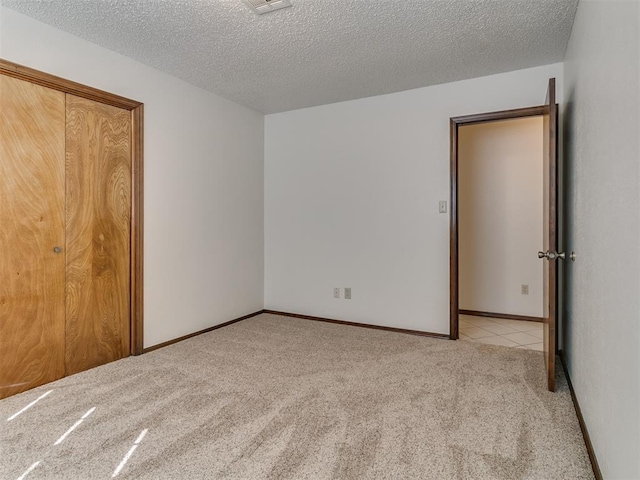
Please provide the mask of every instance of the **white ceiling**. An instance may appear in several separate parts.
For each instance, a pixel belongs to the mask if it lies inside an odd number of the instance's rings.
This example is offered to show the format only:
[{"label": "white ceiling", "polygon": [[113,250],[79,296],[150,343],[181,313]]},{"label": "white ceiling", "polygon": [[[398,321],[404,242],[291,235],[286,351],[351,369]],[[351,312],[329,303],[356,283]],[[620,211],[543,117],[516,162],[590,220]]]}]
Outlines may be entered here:
[{"label": "white ceiling", "polygon": [[263,113],[272,113],[415,88],[562,61],[570,34],[578,0],[292,0],[293,7],[258,16],[241,0],[1,0],[5,6],[144,63]]}]

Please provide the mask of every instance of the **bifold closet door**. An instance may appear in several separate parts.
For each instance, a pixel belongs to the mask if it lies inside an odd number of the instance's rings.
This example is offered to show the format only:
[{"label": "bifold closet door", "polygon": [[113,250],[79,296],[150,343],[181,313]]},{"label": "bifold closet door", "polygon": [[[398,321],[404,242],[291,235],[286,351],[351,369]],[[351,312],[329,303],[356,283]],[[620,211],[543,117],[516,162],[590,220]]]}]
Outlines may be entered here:
[{"label": "bifold closet door", "polygon": [[2,75],[0,75],[0,399],[63,377],[65,368],[64,355],[65,306],[64,301],[65,277],[65,229],[64,225],[65,197],[65,94],[61,92]]},{"label": "bifold closet door", "polygon": [[128,356],[130,352],[130,229],[131,193],[131,112],[67,94],[66,99],[66,353],[66,375],[75,373]]}]

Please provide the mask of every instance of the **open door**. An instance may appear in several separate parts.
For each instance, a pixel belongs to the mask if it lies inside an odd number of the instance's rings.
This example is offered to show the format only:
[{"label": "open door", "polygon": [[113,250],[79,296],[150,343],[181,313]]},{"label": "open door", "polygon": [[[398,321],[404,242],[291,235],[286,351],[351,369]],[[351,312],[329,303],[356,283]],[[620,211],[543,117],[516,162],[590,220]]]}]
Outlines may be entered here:
[{"label": "open door", "polygon": [[543,314],[544,328],[544,337],[543,344],[549,391],[555,391],[556,322],[557,272],[557,264],[558,258],[564,258],[564,253],[558,253],[557,235],[557,108],[555,94],[555,77],[549,80],[546,102],[548,109],[543,116],[543,176],[544,180],[543,197],[543,251],[537,253],[544,262]]},{"label": "open door", "polygon": [[558,259],[564,259],[565,253],[558,253],[558,241],[557,232],[558,216],[557,171],[558,167],[557,150],[558,114],[556,102],[556,83],[554,77],[548,83],[547,99],[544,105],[517,109],[455,117],[450,118],[451,197],[450,242],[450,339],[458,339],[459,295],[459,287],[458,202],[458,131],[460,126],[494,121],[535,116],[543,116],[543,240],[542,245],[544,250],[537,253],[544,262],[543,314],[544,320],[544,336],[543,345],[548,387],[549,391],[555,391],[556,321],[557,307]]}]

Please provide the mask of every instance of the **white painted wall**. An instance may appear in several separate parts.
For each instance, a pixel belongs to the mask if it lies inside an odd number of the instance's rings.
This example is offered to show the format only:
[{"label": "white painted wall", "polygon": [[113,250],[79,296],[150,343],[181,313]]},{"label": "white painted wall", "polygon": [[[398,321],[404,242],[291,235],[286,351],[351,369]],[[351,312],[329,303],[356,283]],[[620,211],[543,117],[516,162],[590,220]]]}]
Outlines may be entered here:
[{"label": "white painted wall", "polygon": [[567,281],[566,326],[564,347],[573,384],[604,478],[611,479],[639,479],[640,475],[640,176],[640,80],[640,10],[638,1],[608,2],[580,1],[566,57],[565,103],[564,107],[566,200],[568,212],[565,228],[566,249],[577,251],[576,263],[566,262]]},{"label": "white painted wall", "polygon": [[144,345],[149,346],[209,327],[263,308],[263,131],[264,119],[262,115],[127,58],[24,16],[1,6],[0,57],[27,66],[143,102],[145,106],[145,224]]},{"label": "white painted wall", "polygon": [[[449,333],[449,214],[438,214],[438,201],[449,198],[449,117],[544,104],[548,78],[555,77],[562,86],[562,63],[547,66],[330,105],[270,115],[265,118],[265,308],[361,322],[441,333]],[[352,287],[353,300],[332,299],[332,287]]]},{"label": "white painted wall", "polygon": [[[543,245],[543,125],[542,116],[470,125],[459,127],[458,201],[459,205],[459,304],[461,309],[539,317],[543,316],[543,264],[536,255]],[[523,295],[520,288],[523,284],[529,286],[529,295]]]}]

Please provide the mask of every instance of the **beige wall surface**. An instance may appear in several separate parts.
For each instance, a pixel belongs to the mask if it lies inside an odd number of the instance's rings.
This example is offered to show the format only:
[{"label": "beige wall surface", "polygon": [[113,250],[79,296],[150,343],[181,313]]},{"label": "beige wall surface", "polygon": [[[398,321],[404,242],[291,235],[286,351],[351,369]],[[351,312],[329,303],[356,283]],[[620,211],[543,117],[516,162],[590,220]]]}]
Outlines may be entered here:
[{"label": "beige wall surface", "polygon": [[[543,133],[542,117],[527,118],[463,126],[459,128],[458,200],[459,228],[459,305],[461,309],[541,317],[543,300],[543,263],[537,257],[537,251],[542,249],[543,221],[543,183],[542,179]],[[528,296],[521,293],[521,285],[528,285]]]}]

